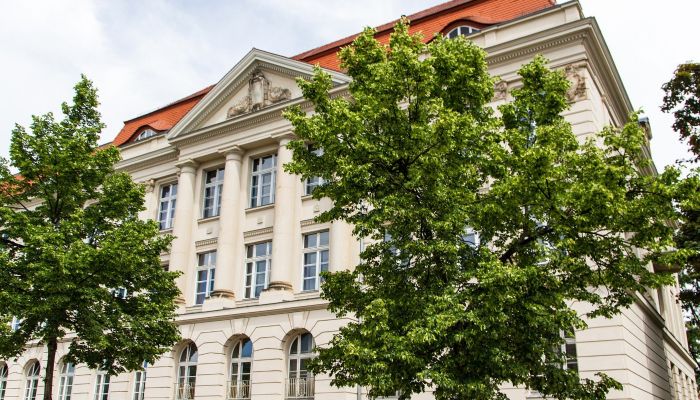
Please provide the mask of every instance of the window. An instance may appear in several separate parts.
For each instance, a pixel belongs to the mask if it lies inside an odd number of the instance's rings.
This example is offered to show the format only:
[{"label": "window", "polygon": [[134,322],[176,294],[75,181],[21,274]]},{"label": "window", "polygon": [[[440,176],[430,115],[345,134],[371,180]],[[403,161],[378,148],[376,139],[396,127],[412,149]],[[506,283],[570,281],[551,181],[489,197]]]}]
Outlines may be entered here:
[{"label": "window", "polygon": [[135,141],[139,141],[155,136],[157,133],[152,129],[148,128],[139,133],[135,139]]},{"label": "window", "polygon": [[63,362],[60,369],[59,378],[59,400],[71,400],[73,382],[75,373],[75,367],[73,363],[69,362]]},{"label": "window", "polygon": [[104,370],[101,369],[97,371],[96,379],[95,392],[94,400],[108,400],[109,396],[110,375]]},{"label": "window", "polygon": [[209,297],[214,287],[216,259],[216,251],[209,252],[198,254],[197,280],[196,285],[195,304],[203,304],[204,300]]},{"label": "window", "polygon": [[8,375],[8,368],[6,364],[2,363],[1,365],[0,363],[0,400],[4,400],[7,385]]},{"label": "window", "polygon": [[463,234],[462,239],[464,243],[473,248],[477,248],[480,244],[479,235],[472,227],[466,227]]},{"label": "window", "polygon": [[35,400],[36,398],[40,376],[40,365],[38,361],[33,361],[27,368],[26,376],[25,393],[24,400]]},{"label": "window", "polygon": [[133,400],[145,400],[145,389],[147,373],[148,364],[145,360],[142,365],[142,369],[135,372],[134,387],[133,396]]},{"label": "window", "polygon": [[204,200],[203,212],[202,217],[206,218],[218,216],[220,212],[221,202],[221,197],[224,175],[224,168],[220,168],[212,171],[207,171],[205,175]]},{"label": "window", "polygon": [[296,336],[292,342],[289,351],[289,365],[286,395],[286,399],[309,398],[313,398],[314,392],[314,380],[307,368],[308,362],[314,357],[313,350],[314,344],[312,335],[308,332]]},{"label": "window", "polygon": [[569,370],[573,370],[578,371],[577,353],[576,344],[575,333],[573,329],[570,329],[564,332],[563,331],[564,344],[562,344],[561,351],[565,357],[566,361],[564,365],[564,369]]},{"label": "window", "polygon": [[315,233],[303,235],[304,250],[303,257],[303,284],[302,286],[304,291],[315,290],[319,290],[320,278],[320,272],[328,271],[329,261],[329,233],[327,230]]},{"label": "window", "polygon": [[238,341],[232,352],[230,375],[230,381],[228,399],[250,399],[250,383],[253,347],[251,342],[248,338]]},{"label": "window", "polygon": [[193,343],[190,343],[181,353],[179,361],[178,372],[178,378],[176,390],[176,400],[189,400],[194,399],[195,394],[196,374],[197,370],[198,354],[197,346]]},{"label": "window", "polygon": [[455,38],[459,35],[467,36],[480,31],[479,29],[471,27],[471,26],[464,25],[455,28],[450,31],[447,35],[447,36],[450,40]]},{"label": "window", "polygon": [[[324,182],[323,178],[319,177],[311,177],[306,180],[305,189],[305,195],[311,195],[316,187],[322,185]],[[317,156],[321,156],[323,153],[323,148],[315,148],[311,145],[309,145],[309,150]]]},{"label": "window", "polygon": [[276,166],[276,155],[268,155],[268,156],[257,158],[253,160],[251,181],[250,204],[251,208],[274,203]]},{"label": "window", "polygon": [[13,332],[19,330],[21,325],[22,320],[15,316],[13,316],[11,324],[11,329]]},{"label": "window", "polygon": [[257,298],[263,290],[267,288],[269,282],[269,278],[271,266],[272,241],[249,245],[246,247],[246,265],[245,288],[245,298]]},{"label": "window", "polygon": [[159,212],[158,216],[159,224],[161,230],[169,229],[173,227],[176,202],[177,190],[178,185],[175,183],[161,186]]}]

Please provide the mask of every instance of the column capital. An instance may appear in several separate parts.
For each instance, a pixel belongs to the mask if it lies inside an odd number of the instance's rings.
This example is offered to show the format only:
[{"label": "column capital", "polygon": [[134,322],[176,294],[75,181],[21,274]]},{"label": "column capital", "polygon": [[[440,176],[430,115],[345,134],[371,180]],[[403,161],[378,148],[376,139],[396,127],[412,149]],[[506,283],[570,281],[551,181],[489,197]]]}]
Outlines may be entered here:
[{"label": "column capital", "polygon": [[188,159],[177,162],[175,165],[177,169],[178,167],[178,175],[181,173],[189,173],[194,174],[196,171],[197,166],[198,168],[199,163],[191,159]]},{"label": "column capital", "polygon": [[218,153],[224,155],[227,161],[231,160],[236,161],[240,161],[242,158],[242,156],[246,151],[236,144],[232,146],[226,147],[218,149]]},{"label": "column capital", "polygon": [[272,137],[273,139],[277,140],[280,146],[284,146],[291,141],[297,138],[296,137],[292,132],[283,132],[285,133],[273,134]]}]

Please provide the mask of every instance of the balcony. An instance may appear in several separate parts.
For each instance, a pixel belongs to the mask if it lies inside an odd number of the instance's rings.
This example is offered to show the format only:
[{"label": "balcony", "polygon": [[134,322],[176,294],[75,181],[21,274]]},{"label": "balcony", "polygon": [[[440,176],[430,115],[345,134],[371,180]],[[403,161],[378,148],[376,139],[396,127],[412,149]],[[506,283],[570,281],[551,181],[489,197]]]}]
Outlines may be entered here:
[{"label": "balcony", "polygon": [[177,400],[193,400],[195,397],[195,383],[188,383],[186,384],[176,384],[174,399]]},{"label": "balcony", "polygon": [[227,400],[250,399],[250,381],[228,381]]},{"label": "balcony", "polygon": [[285,381],[286,386],[285,393],[285,400],[310,400],[314,399],[315,387],[314,376],[308,376],[301,378],[290,378]]}]

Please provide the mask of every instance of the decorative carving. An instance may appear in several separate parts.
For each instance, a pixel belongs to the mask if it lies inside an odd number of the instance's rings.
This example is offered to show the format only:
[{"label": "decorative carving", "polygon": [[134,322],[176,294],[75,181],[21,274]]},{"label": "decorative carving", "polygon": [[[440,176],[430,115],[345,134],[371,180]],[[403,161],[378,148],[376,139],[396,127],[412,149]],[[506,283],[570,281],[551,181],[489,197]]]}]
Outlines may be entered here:
[{"label": "decorative carving", "polygon": [[586,82],[586,77],[580,73],[579,69],[586,66],[582,64],[578,65],[569,64],[564,69],[566,78],[570,81],[570,87],[566,94],[568,102],[573,102],[585,99],[587,87]]},{"label": "decorative carving", "polygon": [[231,118],[241,114],[257,111],[271,105],[291,98],[291,92],[289,89],[280,87],[271,87],[270,82],[260,70],[256,68],[251,73],[248,82],[248,94],[241,100],[230,107],[227,113],[227,118]]},{"label": "decorative carving", "polygon": [[496,82],[494,86],[494,96],[493,100],[495,101],[500,100],[505,100],[507,96],[508,88],[508,83],[504,80],[499,80],[501,81]]}]

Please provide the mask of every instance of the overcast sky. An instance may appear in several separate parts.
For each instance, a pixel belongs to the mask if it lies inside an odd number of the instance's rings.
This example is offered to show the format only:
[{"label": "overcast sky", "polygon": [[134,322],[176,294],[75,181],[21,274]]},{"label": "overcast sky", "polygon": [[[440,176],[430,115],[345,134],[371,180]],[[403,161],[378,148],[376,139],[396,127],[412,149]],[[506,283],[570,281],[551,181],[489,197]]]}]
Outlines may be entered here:
[{"label": "overcast sky", "polygon": [[[9,0],[0,6],[0,156],[7,156],[10,134],[15,123],[28,125],[31,115],[59,110],[60,102],[72,98],[72,88],[82,72],[94,81],[99,90],[103,118],[107,125],[101,142],[111,141],[121,128],[122,122],[187,95],[217,81],[253,47],[283,55],[290,56],[360,31],[365,26],[375,26],[443,2],[439,0],[237,0],[180,1],[150,0],[110,1],[104,0]],[[680,143],[670,128],[671,118],[658,112],[662,96],[660,86],[670,78],[677,64],[691,60],[700,61],[700,44],[697,17],[700,13],[700,0],[668,0],[662,3],[645,0],[581,0],[585,15],[596,17],[621,75],[634,107],[643,109],[651,121],[653,131],[652,150],[659,169],[687,155],[685,145]]]}]

